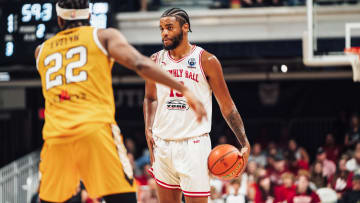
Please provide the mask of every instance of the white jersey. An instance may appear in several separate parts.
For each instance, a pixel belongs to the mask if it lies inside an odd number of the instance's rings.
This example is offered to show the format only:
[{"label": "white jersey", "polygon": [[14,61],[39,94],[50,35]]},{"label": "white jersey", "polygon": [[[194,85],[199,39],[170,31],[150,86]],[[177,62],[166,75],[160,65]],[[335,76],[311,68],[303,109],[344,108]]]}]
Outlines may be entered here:
[{"label": "white jersey", "polygon": [[183,58],[178,60],[173,59],[168,51],[164,50],[159,51],[154,57],[156,63],[191,90],[195,95],[203,104],[207,114],[208,120],[203,119],[201,123],[198,123],[194,111],[190,109],[185,98],[178,92],[160,84],[156,84],[157,92],[157,98],[158,104],[152,129],[153,135],[165,140],[179,140],[199,136],[210,132],[211,128],[212,104],[212,92],[201,66],[201,56],[204,50],[201,48],[193,45],[191,53]]}]

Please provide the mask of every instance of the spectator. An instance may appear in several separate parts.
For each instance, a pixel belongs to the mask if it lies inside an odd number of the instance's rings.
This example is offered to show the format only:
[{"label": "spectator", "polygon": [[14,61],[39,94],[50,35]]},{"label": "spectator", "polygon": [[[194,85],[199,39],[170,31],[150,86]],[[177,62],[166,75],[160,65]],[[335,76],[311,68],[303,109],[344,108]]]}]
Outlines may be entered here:
[{"label": "spectator", "polygon": [[218,145],[224,144],[228,144],[228,141],[226,136],[223,135],[219,137],[218,140]]},{"label": "spectator", "polygon": [[261,145],[259,143],[255,143],[252,148],[252,153],[249,157],[249,162],[252,161],[256,162],[259,166],[264,167],[266,166],[267,162],[266,157],[264,153],[262,151]]},{"label": "spectator", "polygon": [[348,120],[346,112],[342,110],[343,111],[339,111],[338,114],[336,121],[334,124],[336,126],[334,127],[336,138],[336,142],[338,143],[342,143],[344,142],[344,138],[347,132],[348,126]]},{"label": "spectator", "polygon": [[241,7],[241,3],[240,0],[230,0],[230,7],[234,9],[239,8]]},{"label": "spectator", "polygon": [[148,149],[144,149],[143,152],[142,156],[138,158],[135,162],[136,166],[141,168],[142,167],[146,164],[150,164],[150,154]]},{"label": "spectator", "polygon": [[278,149],[275,143],[274,142],[270,142],[267,147],[267,153],[266,151],[267,159],[267,163],[266,167],[268,171],[270,171],[274,170],[275,160],[274,161],[275,155],[282,152],[278,152]]},{"label": "spectator", "polygon": [[283,184],[281,177],[285,172],[288,172],[286,165],[286,162],[283,155],[279,153],[274,156],[274,164],[273,169],[268,170],[268,173],[271,181],[275,186],[279,186]]},{"label": "spectator", "polygon": [[305,0],[288,0],[288,5],[291,6],[305,5]]},{"label": "spectator", "polygon": [[137,176],[141,176],[142,172],[142,169],[139,168],[134,159],[134,155],[133,154],[128,152],[127,155],[127,156],[134,171],[135,177]]},{"label": "spectator", "polygon": [[333,177],[331,177],[330,181],[330,185],[337,193],[339,199],[343,193],[347,190],[351,189],[352,185],[352,179],[353,173],[346,170],[346,157],[343,157],[343,158],[339,160],[338,168],[337,171]]},{"label": "spectator", "polygon": [[230,1],[228,0],[214,0],[211,6],[209,7],[212,9],[228,8],[230,7]]},{"label": "spectator", "polygon": [[274,158],[275,156],[273,155],[269,156],[268,154],[267,159],[267,163],[266,167],[267,171],[271,171],[274,170],[275,161]]},{"label": "spectator", "polygon": [[359,117],[357,114],[353,114],[350,119],[350,128],[345,136],[345,146],[349,147],[353,147],[356,143],[360,141],[360,128]]},{"label": "spectator", "polygon": [[253,183],[248,185],[248,200],[252,201],[253,202],[255,201],[256,191],[258,191],[258,182],[261,177],[265,177],[266,175],[268,178],[267,171],[263,168],[258,168],[256,172],[256,178],[254,179],[257,181]]},{"label": "spectator", "polygon": [[288,143],[288,148],[285,153],[285,156],[288,162],[289,168],[289,169],[292,173],[297,174],[297,172],[299,169],[303,169],[308,170],[309,168],[309,156],[305,149],[301,147],[298,147],[298,146],[295,140],[291,139]]},{"label": "spectator", "polygon": [[226,184],[228,184],[228,182],[224,180],[222,180],[214,176],[210,178],[210,186],[213,187],[213,194],[210,194],[215,198],[214,201],[218,198],[222,197],[223,193],[224,195],[226,191]]},{"label": "spectator", "polygon": [[224,201],[221,194],[221,191],[217,191],[216,187],[215,186],[211,186],[210,191],[210,196],[209,203],[224,203]]},{"label": "spectator", "polygon": [[147,10],[159,10],[159,9],[161,5],[161,0],[152,0],[150,5],[148,7],[150,8]]},{"label": "spectator", "polygon": [[286,172],[281,176],[283,184],[283,185],[276,187],[274,191],[275,199],[274,201],[277,203],[280,202],[284,202],[286,201],[296,193],[296,187],[294,184],[295,178],[293,174],[289,172]]},{"label": "spectator", "polygon": [[125,146],[127,150],[128,153],[130,153],[136,157],[137,157],[136,154],[137,156],[136,152],[137,152],[136,150],[136,146],[134,141],[132,140],[134,139],[128,138],[126,139],[125,140]]},{"label": "spectator", "polygon": [[242,175],[242,177],[240,180],[239,178],[231,180],[229,189],[228,190],[229,194],[225,199],[225,203],[245,203],[246,197],[245,199],[247,188],[247,182],[246,178],[244,179]]},{"label": "spectator", "polygon": [[241,7],[247,8],[250,7],[257,7],[274,6],[282,6],[283,4],[283,0],[240,0],[240,3]]},{"label": "spectator", "polygon": [[267,156],[271,156],[271,155],[275,156],[277,154],[282,152],[280,150],[279,152],[277,145],[276,146],[275,142],[271,142],[268,144],[267,155]]},{"label": "spectator", "polygon": [[148,180],[148,185],[145,186],[145,187],[140,194],[138,194],[140,202],[141,203],[157,203],[158,201],[158,199],[156,191],[156,181],[152,178]]},{"label": "spectator", "polygon": [[[242,0],[240,1],[241,7],[245,8],[252,7],[254,7],[255,6],[257,1],[253,0]],[[258,0],[261,1],[263,0]]]},{"label": "spectator", "polygon": [[272,203],[274,200],[274,187],[270,180],[270,177],[266,175],[261,177],[260,177],[257,182],[257,183],[254,188],[254,203]]},{"label": "spectator", "polygon": [[310,175],[308,171],[304,170],[299,170],[297,179],[298,181],[298,183],[296,189],[296,194],[293,194],[289,199],[287,202],[290,203],[300,203],[298,202],[305,203],[320,203],[320,199],[318,195],[313,191],[310,189],[309,184]]},{"label": "spectator", "polygon": [[341,203],[358,203],[360,200],[360,174],[355,174],[352,179],[352,190],[345,192],[340,201],[338,202]]},{"label": "spectator", "polygon": [[319,188],[326,187],[328,183],[327,181],[327,177],[323,175],[323,166],[322,162],[318,161],[316,161],[313,165],[312,169],[311,170],[311,174],[310,181],[315,185],[317,189]]},{"label": "spectator", "polygon": [[248,181],[248,184],[252,184],[255,183],[255,178],[258,167],[257,163],[254,161],[249,161],[247,165],[247,169],[246,173],[248,178],[247,177]]},{"label": "spectator", "polygon": [[357,144],[356,147],[354,154],[354,157],[351,159],[347,161],[346,166],[347,170],[353,172],[354,172],[360,169],[360,144]]},{"label": "spectator", "polygon": [[150,164],[146,164],[142,167],[143,171],[142,169],[142,174],[139,176],[137,176],[135,177],[139,184],[142,185],[148,185],[148,180],[152,179],[152,177],[150,173],[149,174],[149,169],[151,168]]},{"label": "spectator", "polygon": [[143,11],[147,11],[147,0],[140,0],[140,11],[145,12]]},{"label": "spectator", "polygon": [[321,162],[323,166],[323,176],[330,178],[336,171],[336,166],[333,161],[327,159],[326,154],[323,147],[319,147],[317,151],[317,154],[316,161]]},{"label": "spectator", "polygon": [[337,162],[340,152],[340,148],[339,146],[335,144],[335,139],[333,134],[331,133],[329,133],[326,135],[325,144],[323,147],[324,151],[325,151],[326,155],[327,158],[335,163]]},{"label": "spectator", "polygon": [[284,4],[283,0],[272,0],[270,4],[270,5],[267,6],[283,6]]}]

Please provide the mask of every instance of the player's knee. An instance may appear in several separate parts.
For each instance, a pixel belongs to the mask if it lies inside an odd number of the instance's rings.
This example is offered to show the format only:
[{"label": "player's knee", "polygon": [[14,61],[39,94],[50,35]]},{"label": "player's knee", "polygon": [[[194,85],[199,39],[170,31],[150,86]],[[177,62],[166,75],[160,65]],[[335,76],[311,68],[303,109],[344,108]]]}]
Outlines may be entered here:
[{"label": "player's knee", "polygon": [[158,194],[160,202],[161,203],[173,202],[174,203],[179,203],[181,202],[182,192],[179,190],[175,190],[160,188],[158,186]]}]

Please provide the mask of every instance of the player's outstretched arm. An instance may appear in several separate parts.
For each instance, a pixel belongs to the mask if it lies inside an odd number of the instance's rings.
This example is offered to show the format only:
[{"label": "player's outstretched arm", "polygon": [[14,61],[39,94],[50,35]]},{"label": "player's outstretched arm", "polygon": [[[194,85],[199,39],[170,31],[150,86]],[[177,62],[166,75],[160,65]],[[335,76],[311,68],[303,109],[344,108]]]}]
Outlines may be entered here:
[{"label": "player's outstretched arm", "polygon": [[206,117],[206,112],[203,106],[200,101],[196,98],[190,90],[180,83],[174,79],[168,74],[164,71],[149,58],[143,55],[137,51],[134,47],[130,45],[122,34],[117,30],[113,28],[109,28],[98,31],[98,36],[101,43],[105,48],[111,57],[117,62],[134,71],[139,75],[145,79],[153,81],[162,84],[179,91],[185,96],[188,102],[189,106],[193,109],[197,116],[199,121]]},{"label": "player's outstretched arm", "polygon": [[247,162],[250,151],[250,145],[247,138],[245,131],[244,125],[241,117],[234,103],[228,90],[228,88],[224,79],[222,68],[220,63],[214,55],[204,51],[202,54],[201,60],[202,66],[204,69],[205,74],[212,89],[216,98],[220,108],[223,116],[229,126],[232,130],[236,137],[242,147],[241,152],[246,162]]}]

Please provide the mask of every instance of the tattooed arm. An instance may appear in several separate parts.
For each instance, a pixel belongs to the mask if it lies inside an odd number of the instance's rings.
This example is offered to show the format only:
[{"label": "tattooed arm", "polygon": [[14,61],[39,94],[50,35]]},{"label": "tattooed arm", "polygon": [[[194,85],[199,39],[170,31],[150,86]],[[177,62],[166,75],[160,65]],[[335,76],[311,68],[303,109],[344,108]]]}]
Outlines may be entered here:
[{"label": "tattooed arm", "polygon": [[244,125],[241,117],[234,104],[234,107],[232,111],[228,114],[224,116],[225,120],[226,120],[228,125],[232,130],[236,137],[242,147],[248,147],[249,143],[247,137],[245,133]]},{"label": "tattooed arm", "polygon": [[221,65],[217,58],[213,55],[205,51],[202,53],[201,60],[202,66],[209,83],[213,91],[221,110],[222,114],[228,125],[232,130],[238,141],[241,146],[240,151],[244,158],[246,164],[247,162],[250,151],[250,145],[247,138],[245,131],[244,125],[241,117],[237,110],[237,109],[232,99],[225,81],[224,78]]}]

